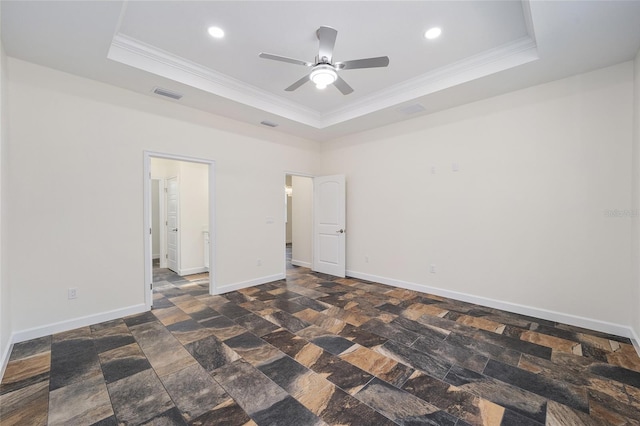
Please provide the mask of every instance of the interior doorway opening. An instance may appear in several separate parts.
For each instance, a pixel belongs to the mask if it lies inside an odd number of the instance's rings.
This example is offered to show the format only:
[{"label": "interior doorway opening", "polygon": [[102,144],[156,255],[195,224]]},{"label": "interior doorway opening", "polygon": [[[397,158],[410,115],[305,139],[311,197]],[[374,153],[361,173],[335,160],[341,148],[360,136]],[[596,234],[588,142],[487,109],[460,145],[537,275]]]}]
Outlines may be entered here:
[{"label": "interior doorway opening", "polygon": [[313,210],[313,179],[307,176],[292,174],[285,174],[285,268],[292,267],[302,267],[311,268],[313,258],[312,254],[313,240],[312,220]]},{"label": "interior doorway opening", "polygon": [[160,286],[181,285],[194,283],[207,286],[212,295],[215,288],[214,251],[214,161],[157,153],[145,152],[145,204],[145,301],[149,309],[153,305],[153,288]]}]

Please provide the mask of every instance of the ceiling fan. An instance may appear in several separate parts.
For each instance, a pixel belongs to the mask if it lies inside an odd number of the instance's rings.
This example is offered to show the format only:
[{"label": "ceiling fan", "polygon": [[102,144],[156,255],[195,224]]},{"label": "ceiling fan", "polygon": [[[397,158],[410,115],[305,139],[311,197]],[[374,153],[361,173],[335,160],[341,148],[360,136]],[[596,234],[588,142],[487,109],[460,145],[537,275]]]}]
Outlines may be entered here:
[{"label": "ceiling fan", "polygon": [[389,66],[389,58],[386,56],[339,62],[333,62],[333,52],[337,35],[337,30],[327,26],[321,26],[316,32],[319,42],[319,50],[314,63],[267,53],[260,53],[258,57],[305,66],[311,68],[311,72],[300,79],[285,89],[287,91],[294,91],[300,87],[309,80],[316,84],[317,89],[323,89],[332,84],[344,95],[350,94],[354,90],[338,75],[337,71],[342,70],[383,67]]}]

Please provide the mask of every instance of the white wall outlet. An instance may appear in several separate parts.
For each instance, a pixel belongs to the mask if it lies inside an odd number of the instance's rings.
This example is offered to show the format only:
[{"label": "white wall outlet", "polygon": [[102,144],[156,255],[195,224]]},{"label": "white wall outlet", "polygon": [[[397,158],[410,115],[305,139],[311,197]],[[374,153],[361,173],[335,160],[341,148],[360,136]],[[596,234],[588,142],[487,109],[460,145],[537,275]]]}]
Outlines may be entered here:
[{"label": "white wall outlet", "polygon": [[459,171],[459,163],[454,162],[453,164],[452,162],[452,171],[456,172]]},{"label": "white wall outlet", "polygon": [[365,263],[369,263],[369,256],[366,256],[364,257]]},{"label": "white wall outlet", "polygon": [[69,288],[68,291],[68,299],[76,299],[78,294],[77,293],[77,288]]},{"label": "white wall outlet", "polygon": [[431,174],[436,174],[436,166],[431,166]]},{"label": "white wall outlet", "polygon": [[435,264],[431,264],[430,267],[430,273],[435,274],[436,272],[436,266]]},{"label": "white wall outlet", "polygon": [[256,262],[257,267],[258,266],[261,266],[262,265],[262,261],[261,258],[258,258]]}]

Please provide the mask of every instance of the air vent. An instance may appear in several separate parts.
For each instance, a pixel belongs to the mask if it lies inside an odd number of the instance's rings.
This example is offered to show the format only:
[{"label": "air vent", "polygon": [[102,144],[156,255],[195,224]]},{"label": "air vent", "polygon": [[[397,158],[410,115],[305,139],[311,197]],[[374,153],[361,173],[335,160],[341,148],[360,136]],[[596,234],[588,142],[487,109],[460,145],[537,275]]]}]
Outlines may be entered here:
[{"label": "air vent", "polygon": [[270,127],[277,127],[278,125],[277,123],[266,120],[264,120],[259,123],[261,124]]},{"label": "air vent", "polygon": [[410,105],[403,107],[399,108],[398,111],[406,115],[409,115],[424,111],[425,111],[425,107],[420,104],[412,104],[414,105]]},{"label": "air vent", "polygon": [[153,93],[163,96],[168,97],[175,100],[180,100],[183,96],[183,94],[182,94],[158,87],[153,88]]}]

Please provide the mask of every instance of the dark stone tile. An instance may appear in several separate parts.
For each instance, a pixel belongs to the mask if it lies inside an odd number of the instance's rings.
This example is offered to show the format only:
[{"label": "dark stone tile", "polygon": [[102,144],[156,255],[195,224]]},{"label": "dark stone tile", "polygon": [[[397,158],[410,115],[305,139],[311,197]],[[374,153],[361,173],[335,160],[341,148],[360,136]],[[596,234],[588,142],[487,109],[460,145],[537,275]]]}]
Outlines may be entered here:
[{"label": "dark stone tile", "polygon": [[405,306],[395,305],[390,303],[386,303],[381,305],[377,306],[377,310],[378,309],[385,312],[391,313],[397,315],[401,315],[405,309],[406,308]]},{"label": "dark stone tile", "polygon": [[102,353],[100,357],[102,372],[107,383],[111,383],[145,370],[151,368],[151,365],[138,345],[134,343],[129,345],[118,348]]},{"label": "dark stone tile", "polygon": [[96,374],[101,373],[98,355],[94,345],[91,339],[72,339],[52,344],[50,379],[50,391],[63,387],[75,382],[80,381]]},{"label": "dark stone tile", "polygon": [[352,302],[352,300],[343,298],[341,294],[335,294],[335,293],[328,296],[321,297],[317,299],[319,301],[323,303],[341,308],[344,308],[348,304]]},{"label": "dark stone tile", "polygon": [[301,296],[290,300],[306,308],[309,308],[319,312],[323,311],[330,307],[329,305],[318,301],[309,297]]},{"label": "dark stone tile", "polygon": [[437,378],[443,378],[450,369],[452,364],[437,357],[431,355],[403,345],[393,341],[389,341],[383,345],[377,351],[393,359],[395,359],[415,369],[423,371]]},{"label": "dark stone tile", "polygon": [[222,404],[214,409],[203,414],[189,423],[190,426],[234,426],[243,425],[249,422],[251,419],[247,413],[231,399],[226,403]]},{"label": "dark stone tile", "polygon": [[295,333],[311,325],[307,322],[300,319],[288,313],[289,312],[279,311],[269,315],[266,318],[273,323],[290,331]]},{"label": "dark stone tile", "polygon": [[458,366],[453,366],[444,378],[444,381],[453,385],[465,391],[470,392],[504,407],[512,410],[529,418],[541,423],[545,424],[547,400],[543,397],[520,388]]},{"label": "dark stone tile", "polygon": [[582,390],[571,385],[560,381],[544,377],[491,359],[484,370],[484,374],[499,380],[526,390],[568,406],[580,411],[589,413],[589,408],[586,393]]},{"label": "dark stone tile", "polygon": [[245,328],[254,334],[258,336],[262,336],[272,332],[279,328],[278,326],[265,319],[258,315],[252,313],[235,319],[236,323]]},{"label": "dark stone tile", "polygon": [[355,395],[356,398],[379,412],[399,425],[416,425],[421,424],[442,426],[447,425],[454,426],[459,419],[441,410],[427,402],[376,378],[375,378]]},{"label": "dark stone tile", "polygon": [[108,417],[92,424],[91,426],[115,426],[119,425],[114,414],[113,416]]},{"label": "dark stone tile", "polygon": [[152,309],[160,309],[169,308],[175,306],[169,299],[165,297],[161,297],[161,298],[154,299],[152,303]]},{"label": "dark stone tile", "polygon": [[311,339],[311,342],[329,352],[335,355],[339,355],[340,354],[355,344],[351,341],[339,336],[325,335],[327,336],[321,336]]},{"label": "dark stone tile", "polygon": [[152,311],[148,311],[143,313],[123,318],[124,321],[128,327],[130,327],[148,322],[157,321],[157,318],[150,312]]},{"label": "dark stone tile", "polygon": [[339,388],[335,387],[328,400],[321,401],[320,404],[323,408],[318,415],[327,423],[333,425],[355,426],[364,425],[387,426],[395,426],[396,424],[373,409],[345,392]]},{"label": "dark stone tile", "polygon": [[[279,402],[290,397],[286,392],[275,383],[254,367],[245,361],[241,360],[237,360],[213,371],[212,376],[238,404],[244,410],[253,418],[255,414],[265,411]],[[246,391],[251,388],[251,392]]]},{"label": "dark stone tile", "polygon": [[152,426],[161,425],[181,426],[182,425],[187,426],[186,422],[181,415],[178,409],[174,407],[140,424],[143,426],[146,425]]},{"label": "dark stone tile", "polygon": [[452,344],[464,347],[478,354],[485,356],[485,357],[498,360],[507,364],[517,366],[521,356],[520,352],[482,341],[476,340],[467,336],[465,336],[456,332],[452,332],[447,338],[447,341]]},{"label": "dark stone tile", "polygon": [[261,338],[291,357],[295,357],[309,342],[286,330],[278,330],[263,336]]},{"label": "dark stone tile", "polygon": [[283,298],[278,298],[266,303],[273,308],[290,313],[290,314],[294,314],[303,310],[307,308],[290,300]]},{"label": "dark stone tile", "polygon": [[291,394],[295,391],[295,387],[296,381],[306,374],[310,374],[310,370],[290,357],[285,355],[269,363],[258,366],[258,369],[277,384]]},{"label": "dark stone tile", "polygon": [[358,390],[373,378],[372,375],[330,353],[323,351],[321,355],[314,360],[308,367],[315,372],[323,376],[328,380],[338,386],[345,391],[350,394]]},{"label": "dark stone tile", "polygon": [[462,346],[450,343],[434,337],[420,337],[411,347],[415,349],[446,361],[451,364],[456,364],[477,372],[482,372],[487,363],[488,358]]},{"label": "dark stone tile", "polygon": [[210,372],[222,366],[237,360],[239,357],[234,351],[214,336],[212,336],[184,345],[187,350],[198,362],[204,369]]},{"label": "dark stone tile", "polygon": [[444,340],[451,333],[445,330],[428,326],[401,316],[395,319],[389,324],[396,325],[410,331],[416,333],[422,337],[430,337],[436,339]]},{"label": "dark stone tile", "polygon": [[124,346],[135,343],[135,340],[131,334],[127,332],[127,334],[108,335],[100,337],[94,338],[94,342],[96,349],[98,353],[104,352],[112,349]]},{"label": "dark stone tile", "polygon": [[230,319],[225,316],[220,316],[212,318],[205,320],[199,322],[202,326],[211,328],[215,328],[219,329],[231,327],[237,324]]},{"label": "dark stone tile", "polygon": [[363,329],[404,345],[409,346],[415,342],[420,336],[420,335],[404,328],[396,324],[388,324],[378,319],[371,319],[362,325]]},{"label": "dark stone tile", "polygon": [[217,307],[216,306],[216,310],[223,315],[231,319],[234,319],[239,317],[244,316],[251,312],[233,303],[227,303],[229,304],[224,304]]},{"label": "dark stone tile", "polygon": [[44,352],[50,351],[51,349],[52,340],[51,336],[46,336],[40,338],[28,340],[23,342],[15,343],[12,349],[8,362],[23,358],[28,357]]},{"label": "dark stone tile", "polygon": [[227,293],[226,292],[223,296],[223,297],[231,302],[236,304],[240,304],[249,301],[250,299],[242,293],[235,291]]},{"label": "dark stone tile", "polygon": [[224,389],[199,365],[192,365],[160,379],[184,419],[188,421],[195,419],[218,406],[229,398]]},{"label": "dark stone tile", "polygon": [[512,338],[483,330],[478,330],[473,337],[476,338],[475,339],[521,352],[540,357],[547,360],[551,358],[552,350],[551,348],[539,345],[521,340]]},{"label": "dark stone tile", "polygon": [[454,416],[472,424],[497,424],[494,422],[501,420],[503,407],[481,399],[472,393],[457,389],[447,383],[424,374],[415,373],[402,387],[402,389],[424,400]]},{"label": "dark stone tile", "polygon": [[592,389],[588,391],[589,402],[592,409],[597,405],[605,408],[609,411],[617,414],[627,420],[629,424],[640,424],[640,409],[636,406],[631,405],[621,401],[605,393]]},{"label": "dark stone tile", "polygon": [[155,417],[161,415],[174,407],[171,399],[153,369],[149,369],[107,385],[115,414],[118,420],[122,424],[142,424]]},{"label": "dark stone tile", "polygon": [[640,373],[617,366],[605,364],[595,364],[589,367],[589,371],[594,374],[622,383],[624,383],[637,388],[640,388]]},{"label": "dark stone tile", "polygon": [[354,326],[350,324],[346,324],[343,328],[338,334],[343,337],[355,343],[359,344],[368,348],[372,348],[386,343],[388,339],[371,332],[362,329]]},{"label": "dark stone tile", "polygon": [[194,312],[189,313],[189,314],[194,320],[199,321],[205,320],[211,318],[217,317],[221,315],[220,313],[213,309],[209,307],[206,307],[202,309]]},{"label": "dark stone tile", "polygon": [[304,425],[319,425],[323,423],[319,418],[291,396],[287,396],[282,400],[263,410],[256,412],[251,415],[254,420],[260,425],[289,425],[293,426]]},{"label": "dark stone tile", "polygon": [[545,424],[536,421],[530,418],[508,409],[505,409],[504,415],[502,420],[500,424],[502,426],[542,426]]}]

